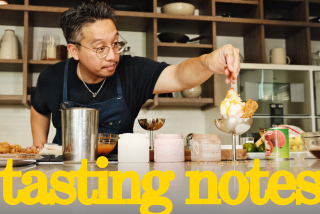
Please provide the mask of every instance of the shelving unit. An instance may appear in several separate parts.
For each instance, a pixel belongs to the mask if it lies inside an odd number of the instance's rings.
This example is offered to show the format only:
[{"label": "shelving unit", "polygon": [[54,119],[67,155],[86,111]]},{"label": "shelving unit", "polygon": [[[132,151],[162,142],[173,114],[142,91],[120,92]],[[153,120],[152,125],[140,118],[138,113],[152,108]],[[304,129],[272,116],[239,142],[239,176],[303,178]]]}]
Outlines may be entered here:
[{"label": "shelving unit", "polygon": [[22,101],[22,95],[0,95],[0,103],[1,105],[6,104],[4,105],[8,104],[10,105],[23,104]]},{"label": "shelving unit", "polygon": [[[146,48],[147,57],[156,60],[161,56],[195,57],[212,51],[217,48],[217,36],[224,36],[243,37],[245,63],[266,63],[266,50],[265,39],[272,38],[285,39],[287,54],[291,59],[293,65],[311,65],[311,40],[320,41],[320,23],[309,23],[309,17],[320,16],[320,0],[256,0],[252,1],[246,0],[188,0],[184,1],[195,5],[199,15],[175,15],[158,13],[158,8],[175,0],[155,0],[149,1],[139,0],[135,1],[125,0],[109,0],[110,5],[122,4],[140,7],[141,11],[116,11],[117,28],[122,31],[146,32]],[[0,95],[0,104],[23,104],[30,108],[30,94],[32,83],[31,76],[33,72],[39,72],[47,65],[53,64],[58,61],[49,61],[33,60],[33,27],[51,27],[58,28],[61,13],[80,1],[76,0],[64,1],[60,0],[54,1],[30,0],[16,0],[14,5],[0,5],[0,25],[24,26],[23,59],[15,60],[0,60],[0,71],[23,71],[23,95]],[[175,106],[179,107],[192,106],[204,109],[219,104],[214,95],[219,91],[219,85],[214,75],[203,84],[203,93],[201,99],[169,98],[157,98],[147,101],[144,106],[150,109],[160,106]],[[205,39],[199,41],[199,44],[192,44],[162,43],[157,41],[157,35],[162,32],[169,32],[174,31],[185,34],[204,35]],[[294,21],[264,20],[264,10],[273,8],[282,9],[289,9]],[[220,17],[223,12],[232,12],[233,9],[247,14],[247,18],[227,17]]]}]

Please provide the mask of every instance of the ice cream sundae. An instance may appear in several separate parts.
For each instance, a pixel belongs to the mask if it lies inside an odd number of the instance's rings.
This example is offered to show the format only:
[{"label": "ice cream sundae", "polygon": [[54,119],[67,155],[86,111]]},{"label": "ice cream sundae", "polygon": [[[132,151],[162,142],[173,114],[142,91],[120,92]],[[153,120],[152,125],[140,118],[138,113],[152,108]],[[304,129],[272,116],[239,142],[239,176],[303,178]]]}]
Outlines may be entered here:
[{"label": "ice cream sundae", "polygon": [[253,114],[254,114],[258,107],[258,106],[257,102],[250,99],[249,98],[247,102],[242,102],[241,98],[240,97],[233,88],[231,88],[227,91],[225,99],[221,102],[220,107],[220,114],[221,114],[223,118],[251,118]]}]

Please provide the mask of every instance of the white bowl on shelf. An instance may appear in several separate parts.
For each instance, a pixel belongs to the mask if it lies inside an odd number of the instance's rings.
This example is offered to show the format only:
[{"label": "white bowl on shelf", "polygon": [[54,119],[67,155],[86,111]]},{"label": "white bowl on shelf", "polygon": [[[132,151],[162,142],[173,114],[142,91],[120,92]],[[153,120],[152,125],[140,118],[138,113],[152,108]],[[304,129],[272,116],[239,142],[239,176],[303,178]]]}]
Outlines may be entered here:
[{"label": "white bowl on shelf", "polygon": [[194,15],[195,10],[195,6],[191,4],[187,3],[179,2],[175,2],[177,3],[172,3],[164,5],[162,8],[162,13],[170,14],[187,15]]}]

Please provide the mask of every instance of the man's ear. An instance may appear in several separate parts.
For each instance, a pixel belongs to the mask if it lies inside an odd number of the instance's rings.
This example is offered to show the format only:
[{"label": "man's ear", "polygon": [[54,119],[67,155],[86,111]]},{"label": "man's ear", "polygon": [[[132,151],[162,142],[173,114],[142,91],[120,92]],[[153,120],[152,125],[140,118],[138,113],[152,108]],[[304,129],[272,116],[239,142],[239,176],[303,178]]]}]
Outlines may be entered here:
[{"label": "man's ear", "polygon": [[68,44],[67,47],[68,51],[72,56],[75,60],[79,60],[79,58],[78,51],[79,51],[77,47],[75,46],[77,45],[72,44]]}]

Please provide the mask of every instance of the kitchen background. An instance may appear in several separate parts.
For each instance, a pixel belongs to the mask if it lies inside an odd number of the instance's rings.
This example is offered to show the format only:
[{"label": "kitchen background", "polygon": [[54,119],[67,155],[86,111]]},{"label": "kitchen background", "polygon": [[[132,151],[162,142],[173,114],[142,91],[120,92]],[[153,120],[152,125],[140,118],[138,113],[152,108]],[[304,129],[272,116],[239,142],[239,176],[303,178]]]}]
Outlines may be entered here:
[{"label": "kitchen background", "polygon": [[[165,118],[166,122],[162,129],[154,133],[180,133],[185,137],[190,133],[218,133],[223,144],[231,144],[231,136],[225,135],[218,131],[213,122],[215,118],[220,118],[219,107],[212,107],[206,110],[196,107],[156,107],[155,109],[149,110],[142,108],[138,118],[147,118],[152,117]],[[19,144],[24,147],[32,145],[32,139],[30,123],[30,110],[22,105],[0,105],[0,142],[7,142],[11,144]],[[23,73],[16,71],[0,71],[0,95],[21,95],[23,88]],[[128,41],[132,55],[146,57],[147,53],[146,40],[146,32],[119,31],[121,36]],[[32,59],[37,60],[41,60],[41,51],[43,35],[48,34],[54,34],[60,36],[60,44],[67,45],[60,28],[33,27],[33,52]],[[308,104],[311,112],[306,116],[293,116],[290,118],[304,118],[303,124],[308,130],[304,131],[311,131],[316,129],[316,112],[320,113],[314,106],[312,87],[313,70],[320,70],[320,67],[310,66],[299,66],[300,70],[304,70],[312,76],[310,80],[311,85]],[[244,49],[244,37],[216,36],[217,49],[226,44],[231,44],[240,49],[240,54],[246,58]],[[2,37],[5,29],[10,29],[14,30],[19,42],[19,57],[21,60],[21,47],[23,47],[23,42],[24,28],[19,26],[4,25],[0,25],[0,38]],[[286,48],[286,39],[265,38],[265,56],[268,57],[272,48]],[[222,100],[226,91],[230,86],[224,83],[225,76],[221,75],[218,78],[218,87],[221,89],[219,94],[214,94],[219,97],[218,100]],[[164,61],[170,64],[177,64],[188,58],[182,57],[163,57],[159,56],[157,61]],[[257,128],[261,125],[267,124],[262,121],[269,121],[270,116],[262,115],[255,118],[262,118],[252,125]],[[317,52],[320,48],[320,41],[311,41],[311,52]],[[270,67],[257,64],[252,65],[245,63],[242,66],[246,68],[259,69],[259,65],[263,70]],[[55,129],[51,125],[49,135],[48,142],[51,142],[55,134]],[[145,132],[136,121],[134,128],[134,132],[141,133]],[[35,87],[39,72],[33,72],[32,77],[32,85]],[[292,69],[293,66],[278,66],[274,65],[269,69]],[[195,34],[186,34],[191,38],[199,36]],[[317,84],[320,80],[320,75],[315,75]],[[199,12],[196,8],[195,15],[199,15]],[[160,13],[160,6],[156,9]],[[316,103],[320,102],[320,99],[316,99]],[[320,92],[315,94],[319,96]]]}]

